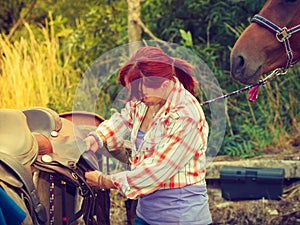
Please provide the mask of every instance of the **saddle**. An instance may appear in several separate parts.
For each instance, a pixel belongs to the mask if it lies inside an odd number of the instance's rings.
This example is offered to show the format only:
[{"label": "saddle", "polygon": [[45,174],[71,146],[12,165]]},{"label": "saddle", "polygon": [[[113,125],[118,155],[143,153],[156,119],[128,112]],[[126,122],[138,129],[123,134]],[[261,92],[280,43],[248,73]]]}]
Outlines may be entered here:
[{"label": "saddle", "polygon": [[[48,108],[38,107],[33,107],[21,111],[15,110],[0,110],[0,116],[2,122],[2,116],[7,115],[6,122],[0,125],[0,147],[0,152],[7,153],[20,159],[23,164],[29,163],[34,170],[38,181],[35,185],[37,188],[37,192],[41,195],[41,202],[46,205],[48,221],[52,225],[54,221],[54,195],[53,188],[57,180],[70,184],[76,188],[76,195],[81,197],[80,205],[77,211],[73,213],[66,222],[69,224],[74,223],[80,219],[83,219],[85,224],[97,224],[95,220],[95,202],[97,199],[106,201],[104,207],[110,206],[106,204],[110,196],[107,191],[103,199],[99,198],[100,192],[94,190],[85,182],[84,173],[90,170],[100,170],[97,157],[94,153],[85,151],[85,145],[82,140],[86,137],[87,133],[95,129],[104,119],[96,115],[88,113],[78,112],[65,113],[61,115]],[[23,123],[17,122],[16,117],[22,117]],[[105,223],[97,223],[99,224],[109,224],[109,220],[105,218]],[[15,135],[22,132],[22,138]],[[109,218],[109,211],[104,214]],[[45,188],[48,188],[49,192],[45,192]],[[80,119],[81,115],[85,119]],[[101,212],[97,212],[101,216]],[[23,121],[26,117],[26,122]]]},{"label": "saddle", "polygon": [[[17,110],[11,109],[1,109],[0,114],[1,118],[0,127],[0,152],[8,154],[14,156],[17,161],[24,165],[28,164],[32,164],[36,157],[38,153],[38,148],[37,141],[33,137],[27,125],[26,118],[24,114]],[[16,139],[16,135],[19,137]]]},{"label": "saddle", "polygon": [[[21,208],[31,216],[26,221],[35,224],[45,224],[46,220],[47,220],[45,208],[41,203],[36,189],[33,183],[30,166],[34,161],[38,154],[38,145],[32,134],[27,126],[25,115],[19,111],[11,109],[0,109],[0,116],[1,120],[0,127],[0,185],[7,192],[11,192],[11,195],[14,195],[14,200],[21,203],[24,199],[25,204],[21,205]],[[19,197],[24,195],[23,199]]]}]

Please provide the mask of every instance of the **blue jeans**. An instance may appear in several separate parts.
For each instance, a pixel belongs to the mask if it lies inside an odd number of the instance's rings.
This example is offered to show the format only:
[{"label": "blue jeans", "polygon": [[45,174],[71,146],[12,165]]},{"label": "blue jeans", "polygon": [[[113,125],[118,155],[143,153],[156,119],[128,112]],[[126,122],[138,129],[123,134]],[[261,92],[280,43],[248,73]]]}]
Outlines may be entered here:
[{"label": "blue jeans", "polygon": [[145,221],[136,215],[134,222],[134,225],[151,225],[149,224]]}]

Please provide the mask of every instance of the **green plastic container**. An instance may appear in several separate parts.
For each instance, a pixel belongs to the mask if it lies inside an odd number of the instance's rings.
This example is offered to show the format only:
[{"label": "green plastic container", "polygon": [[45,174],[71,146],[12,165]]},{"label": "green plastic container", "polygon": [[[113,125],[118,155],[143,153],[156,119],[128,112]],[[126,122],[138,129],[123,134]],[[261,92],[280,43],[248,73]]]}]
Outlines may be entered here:
[{"label": "green plastic container", "polygon": [[235,200],[258,199],[264,198],[268,199],[279,200],[281,196],[283,191],[284,177],[284,168],[260,168],[248,167],[228,166],[224,166],[220,172],[220,178],[222,193],[222,198],[229,200]]}]

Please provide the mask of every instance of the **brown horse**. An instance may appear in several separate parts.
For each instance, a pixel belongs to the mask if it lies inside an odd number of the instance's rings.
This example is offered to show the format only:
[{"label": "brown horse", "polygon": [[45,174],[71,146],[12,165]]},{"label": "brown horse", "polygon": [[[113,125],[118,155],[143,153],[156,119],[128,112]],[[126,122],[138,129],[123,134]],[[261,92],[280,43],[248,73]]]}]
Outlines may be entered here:
[{"label": "brown horse", "polygon": [[253,17],[251,23],[240,36],[236,42],[231,52],[230,62],[232,78],[240,82],[246,84],[252,84],[258,82],[261,76],[261,75],[269,73],[278,68],[285,70],[300,60],[300,0],[267,0],[266,2],[258,14]]}]

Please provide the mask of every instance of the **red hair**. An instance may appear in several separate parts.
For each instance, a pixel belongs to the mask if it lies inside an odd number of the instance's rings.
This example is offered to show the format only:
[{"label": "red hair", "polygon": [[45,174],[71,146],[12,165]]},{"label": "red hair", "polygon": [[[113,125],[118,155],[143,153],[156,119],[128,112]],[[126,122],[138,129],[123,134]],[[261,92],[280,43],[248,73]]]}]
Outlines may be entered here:
[{"label": "red hair", "polygon": [[[139,80],[144,77],[148,78],[145,85],[151,87],[156,88],[160,86],[163,80],[167,79],[172,80],[175,75],[186,89],[195,96],[194,87],[197,82],[193,77],[192,72],[193,66],[188,62],[178,58],[173,58],[169,56],[159,48],[149,46],[145,47],[141,47],[125,64],[120,70],[119,75],[119,81],[121,85],[125,87],[129,84],[132,86],[130,95],[129,99],[135,98],[139,98],[139,94],[137,92],[139,88]],[[150,78],[163,78],[161,79],[153,79]]]}]

